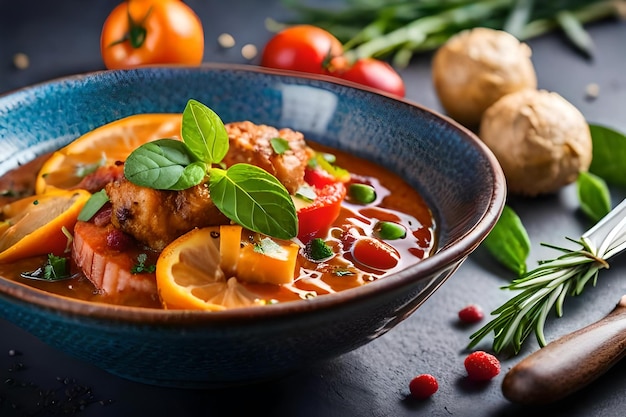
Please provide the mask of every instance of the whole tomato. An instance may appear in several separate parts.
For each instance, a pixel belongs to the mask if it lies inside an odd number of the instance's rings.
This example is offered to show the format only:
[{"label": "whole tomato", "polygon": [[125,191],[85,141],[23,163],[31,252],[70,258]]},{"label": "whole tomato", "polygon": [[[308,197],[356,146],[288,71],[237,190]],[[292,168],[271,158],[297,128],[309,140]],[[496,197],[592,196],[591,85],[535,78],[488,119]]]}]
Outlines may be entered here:
[{"label": "whole tomato", "polygon": [[105,66],[110,69],[128,68],[153,64],[176,64],[197,65],[202,62],[204,50],[204,33],[200,19],[189,6],[179,0],[129,0],[121,3],[113,9],[104,23],[101,34],[101,53]]},{"label": "whole tomato", "polygon": [[261,58],[261,65],[266,67],[291,70],[319,74],[328,74],[342,67],[345,63],[342,44],[337,38],[325,30],[311,25],[296,25],[285,29],[273,36],[265,46]]},{"label": "whole tomato", "polygon": [[345,70],[334,74],[340,78],[378,89],[401,97],[405,97],[405,85],[403,80],[397,71],[389,63],[373,58],[362,58],[357,60],[354,64]]}]

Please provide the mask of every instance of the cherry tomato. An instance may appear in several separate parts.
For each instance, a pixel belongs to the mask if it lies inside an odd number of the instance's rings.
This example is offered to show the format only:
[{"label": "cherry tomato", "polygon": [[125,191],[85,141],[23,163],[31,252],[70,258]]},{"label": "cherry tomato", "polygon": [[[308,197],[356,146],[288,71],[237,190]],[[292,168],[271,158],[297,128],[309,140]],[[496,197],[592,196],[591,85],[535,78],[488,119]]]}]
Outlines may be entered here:
[{"label": "cherry tomato", "polygon": [[357,60],[354,64],[347,69],[336,74],[340,78],[378,89],[401,97],[405,97],[405,85],[403,80],[397,71],[389,63],[373,58],[362,58]]},{"label": "cherry tomato", "polygon": [[265,45],[261,59],[261,65],[266,67],[299,71],[308,73],[327,74],[344,67],[345,63],[342,44],[337,38],[325,30],[311,25],[296,25],[285,29],[278,33]]},{"label": "cherry tomato", "polygon": [[366,266],[380,270],[385,270],[394,268],[399,262],[400,256],[394,248],[387,244],[379,240],[371,238],[362,238],[357,240],[352,249],[352,254],[355,260]]},{"label": "cherry tomato", "polygon": [[115,7],[106,19],[101,32],[101,54],[105,65],[108,69],[131,68],[143,65],[158,64],[175,64],[198,65],[202,62],[204,50],[204,33],[200,19],[189,6],[179,0],[127,0]]},{"label": "cherry tomato", "polygon": [[341,209],[341,203],[344,198],[347,190],[342,182],[335,182],[316,189],[317,197],[311,204],[298,210],[297,214],[299,223],[298,238],[305,243],[316,236],[318,232],[327,230],[338,217]]}]

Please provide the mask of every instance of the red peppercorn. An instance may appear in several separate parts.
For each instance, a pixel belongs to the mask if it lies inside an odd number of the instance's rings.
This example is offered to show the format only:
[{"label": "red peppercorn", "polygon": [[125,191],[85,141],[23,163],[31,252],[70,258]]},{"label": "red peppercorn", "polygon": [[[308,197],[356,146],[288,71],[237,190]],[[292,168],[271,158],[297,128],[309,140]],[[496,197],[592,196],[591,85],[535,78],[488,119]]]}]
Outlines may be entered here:
[{"label": "red peppercorn", "polygon": [[422,374],[413,378],[410,382],[409,387],[411,395],[415,398],[420,399],[425,399],[433,395],[438,389],[438,383],[435,377],[429,374]]},{"label": "red peppercorn", "polygon": [[464,364],[470,379],[476,381],[486,381],[492,379],[500,373],[501,366],[499,360],[494,356],[483,351],[474,351],[465,358]]},{"label": "red peppercorn", "polygon": [[482,308],[475,304],[470,304],[462,309],[458,312],[458,316],[460,320],[466,323],[475,323],[480,321],[484,318],[484,314]]}]

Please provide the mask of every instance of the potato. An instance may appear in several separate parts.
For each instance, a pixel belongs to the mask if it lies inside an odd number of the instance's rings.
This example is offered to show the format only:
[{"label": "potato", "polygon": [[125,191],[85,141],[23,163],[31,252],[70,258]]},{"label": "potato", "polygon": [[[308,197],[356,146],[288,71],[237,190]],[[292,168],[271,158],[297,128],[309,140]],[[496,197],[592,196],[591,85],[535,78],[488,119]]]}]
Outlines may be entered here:
[{"label": "potato", "polygon": [[580,111],[557,93],[544,90],[524,90],[506,95],[487,109],[483,116],[479,131],[480,138],[493,152],[503,168],[510,193],[531,196],[552,193],[577,179],[579,172],[588,170],[592,159],[592,140],[588,124]]},{"label": "potato", "polygon": [[432,66],[432,76],[436,92],[441,103],[448,115],[465,126],[472,128],[478,127],[483,113],[487,108],[504,95],[524,89],[537,89],[537,80],[535,70],[531,60],[531,49],[527,44],[519,42],[516,38],[507,32],[485,28],[475,28],[458,33],[450,38],[434,55]]}]

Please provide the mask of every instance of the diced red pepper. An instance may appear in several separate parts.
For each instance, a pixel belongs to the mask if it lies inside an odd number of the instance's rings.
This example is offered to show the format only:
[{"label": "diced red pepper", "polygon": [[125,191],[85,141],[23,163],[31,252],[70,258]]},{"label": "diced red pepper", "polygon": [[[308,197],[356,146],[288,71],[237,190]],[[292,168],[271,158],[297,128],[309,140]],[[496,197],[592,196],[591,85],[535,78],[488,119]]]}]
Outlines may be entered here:
[{"label": "diced red pepper", "polygon": [[298,238],[304,243],[306,243],[313,238],[318,236],[320,232],[325,232],[334,222],[339,216],[341,209],[341,204],[346,194],[346,189],[343,183],[339,182],[333,182],[320,188],[316,188],[317,197],[311,204],[300,209],[297,213],[299,224]]},{"label": "diced red pepper", "polygon": [[305,182],[314,187],[319,189],[337,182],[337,179],[325,170],[321,168],[306,168],[304,178]]}]

